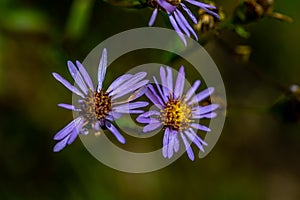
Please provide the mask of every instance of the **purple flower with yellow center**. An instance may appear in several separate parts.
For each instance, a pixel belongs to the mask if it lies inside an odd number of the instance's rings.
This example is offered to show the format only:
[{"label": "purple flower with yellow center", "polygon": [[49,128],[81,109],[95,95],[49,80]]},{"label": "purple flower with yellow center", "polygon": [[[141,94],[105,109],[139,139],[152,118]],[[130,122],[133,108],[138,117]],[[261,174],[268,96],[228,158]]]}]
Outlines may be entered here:
[{"label": "purple flower with yellow center", "polygon": [[78,87],[75,87],[57,73],[53,73],[54,78],[65,86],[65,87],[78,96],[78,105],[62,104],[57,105],[61,107],[76,112],[77,117],[62,129],[54,136],[54,140],[60,141],[54,146],[54,152],[58,152],[68,145],[70,145],[76,138],[80,134],[87,135],[91,129],[95,131],[95,135],[100,134],[100,129],[108,129],[116,138],[119,142],[123,144],[125,143],[125,139],[113,124],[114,119],[119,118],[124,114],[138,113],[139,114],[145,111],[137,109],[148,105],[148,102],[141,101],[133,102],[132,101],[143,95],[145,90],[144,87],[148,82],[148,80],[143,80],[146,75],[146,72],[141,72],[134,74],[124,74],[111,83],[107,90],[104,90],[103,83],[107,68],[107,50],[104,48],[101,58],[98,70],[98,81],[96,89],[89,75],[83,65],[78,60],[75,66],[70,60],[68,63],[68,69],[75,82]]},{"label": "purple flower with yellow center", "polygon": [[197,35],[194,30],[190,25],[188,21],[185,17],[181,11],[182,10],[184,10],[194,24],[197,24],[198,22],[196,18],[192,12],[190,10],[184,3],[187,2],[204,10],[208,13],[219,18],[219,15],[211,10],[216,8],[215,6],[200,2],[196,0],[148,0],[147,3],[149,6],[155,8],[149,21],[149,26],[153,25],[157,16],[158,11],[161,10],[167,13],[171,24],[176,32],[177,32],[180,38],[181,38],[185,45],[187,45],[186,41],[184,37],[183,33],[190,37],[191,33],[197,41],[198,39]]},{"label": "purple flower with yellow center", "polygon": [[173,88],[172,72],[169,67],[165,68],[161,66],[160,70],[161,86],[154,75],[154,78],[156,89],[150,84],[146,85],[148,89],[145,94],[159,110],[150,110],[138,116],[137,120],[138,122],[148,124],[143,128],[143,132],[147,132],[155,130],[162,127],[164,131],[162,153],[165,158],[171,158],[175,152],[179,152],[180,140],[182,140],[188,155],[191,160],[194,160],[194,154],[190,146],[190,142],[194,143],[203,153],[204,151],[203,146],[207,146],[207,143],[200,138],[197,134],[197,130],[208,132],[211,131],[207,126],[196,123],[200,120],[206,118],[210,119],[216,117],[217,114],[213,111],[217,109],[219,105],[215,104],[199,105],[202,102],[208,98],[213,93],[214,88],[210,87],[196,94],[195,93],[200,85],[200,80],[195,81],[191,88],[187,92],[184,96],[183,92],[184,90],[185,76],[184,68],[183,65],[180,69],[175,83],[175,87]]}]

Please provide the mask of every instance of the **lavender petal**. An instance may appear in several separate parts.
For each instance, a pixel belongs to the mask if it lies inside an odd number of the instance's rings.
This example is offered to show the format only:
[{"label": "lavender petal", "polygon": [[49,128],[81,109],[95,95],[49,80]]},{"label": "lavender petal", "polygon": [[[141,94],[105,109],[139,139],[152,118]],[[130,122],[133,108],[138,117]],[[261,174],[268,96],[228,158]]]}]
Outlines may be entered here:
[{"label": "lavender petal", "polygon": [[177,77],[174,93],[176,98],[181,97],[183,92],[184,87],[185,77],[184,67],[182,65],[181,68],[179,70]]},{"label": "lavender petal", "polygon": [[173,155],[174,151],[174,144],[175,140],[174,139],[174,134],[172,130],[169,135],[168,150],[168,156],[169,160]]},{"label": "lavender petal", "polygon": [[188,91],[186,95],[185,100],[186,102],[194,95],[196,90],[197,90],[201,83],[201,81],[200,80],[196,80],[193,85]]},{"label": "lavender petal", "polygon": [[169,88],[169,89],[173,94],[173,82],[172,71],[170,67],[166,67],[167,73],[167,88]]},{"label": "lavender petal", "polygon": [[194,123],[191,123],[191,125],[193,128],[208,132],[212,131],[211,130],[211,129],[203,125]]},{"label": "lavender petal", "polygon": [[169,128],[166,128],[165,133],[164,131],[163,143],[163,147],[162,152],[163,150],[163,155],[166,159],[168,155],[168,145],[169,139],[168,141],[170,132]]},{"label": "lavender petal", "polygon": [[199,23],[198,22],[195,16],[194,15],[187,6],[182,3],[180,3],[180,4],[185,12],[187,13],[190,18],[193,22],[195,24]]},{"label": "lavender petal", "polygon": [[68,136],[64,138],[64,139],[60,141],[54,146],[53,150],[54,152],[58,152],[62,150],[62,149],[66,147],[68,139],[69,139],[70,135],[68,135]]},{"label": "lavender petal", "polygon": [[132,74],[124,74],[126,75],[119,76],[109,87],[106,92],[109,93],[117,88],[133,76]]},{"label": "lavender petal", "polygon": [[114,125],[107,121],[105,123],[107,128],[109,129],[120,143],[125,144],[126,140],[125,139],[116,128]]},{"label": "lavender petal", "polygon": [[102,89],[102,86],[105,76],[107,68],[107,51],[105,47],[102,52],[102,55],[99,63],[98,72],[98,86],[97,90],[99,93]]},{"label": "lavender petal", "polygon": [[76,61],[76,64],[79,70],[88,86],[90,90],[95,91],[92,80],[91,79],[84,66],[78,61]]},{"label": "lavender petal", "polygon": [[168,100],[169,99],[164,96],[160,86],[158,83],[158,82],[155,76],[153,76],[154,81],[156,85],[157,89],[158,90],[160,95],[162,99],[165,103],[168,101]]},{"label": "lavender petal", "polygon": [[161,125],[161,123],[159,122],[157,123],[152,123],[147,125],[143,128],[143,132],[146,132],[144,133],[152,131],[160,127]]},{"label": "lavender petal", "polygon": [[181,133],[175,132],[174,135],[174,151],[176,152],[180,151],[179,150],[180,143],[178,138],[178,134],[183,134]]},{"label": "lavender petal", "polygon": [[190,145],[187,140],[184,134],[180,134],[186,149],[188,156],[190,159],[191,160],[193,161],[194,159],[194,155]]},{"label": "lavender petal", "polygon": [[186,131],[184,132],[190,140],[192,142],[203,152],[204,152],[204,149],[198,138],[199,137],[195,134],[192,133],[194,132]]},{"label": "lavender petal", "polygon": [[79,117],[75,119],[68,124],[62,129],[54,136],[54,140],[60,140],[67,136],[68,135],[75,129],[76,129],[76,126],[77,128],[79,124],[82,119],[83,118]]},{"label": "lavender petal", "polygon": [[70,61],[67,62],[69,63],[67,63],[69,71],[75,82],[83,92],[85,94],[87,94],[88,90],[88,89],[81,75],[75,65]]},{"label": "lavender petal", "polygon": [[164,0],[157,0],[157,3],[162,7],[168,12],[173,12],[177,9],[176,6],[171,5],[171,4]]},{"label": "lavender petal", "polygon": [[[163,108],[160,98],[156,93],[155,90],[153,93],[150,89],[146,91],[145,95],[146,95],[148,99],[150,99],[153,104],[160,109],[164,109]],[[148,88],[150,88],[153,86],[149,85],[148,84]]]},{"label": "lavender petal", "polygon": [[177,10],[174,12],[174,16],[177,23],[180,29],[189,37],[190,37],[190,33],[186,26],[186,25],[178,14],[179,10]]},{"label": "lavender petal", "polygon": [[149,117],[153,115],[159,116],[160,114],[161,113],[155,110],[151,110],[149,111],[148,111],[140,115],[140,116],[145,117]]},{"label": "lavender petal", "polygon": [[58,74],[54,72],[55,73],[52,73],[55,79],[65,86],[68,89],[72,92],[83,98],[84,98],[84,96],[77,88],[72,85],[66,80],[63,78]]},{"label": "lavender petal", "polygon": [[149,21],[148,26],[151,26],[149,27],[153,26],[154,23],[156,19],[158,11],[157,7],[155,10],[154,8],[154,10]]},{"label": "lavender petal", "polygon": [[192,33],[195,39],[198,40],[198,37],[195,31],[194,30],[187,21],[185,17],[183,15],[178,9],[175,13],[177,14],[179,19],[180,19],[182,24],[188,29],[188,32]]},{"label": "lavender petal", "polygon": [[142,87],[134,92],[134,93],[130,95],[131,96],[127,99],[127,103],[128,102],[132,101],[144,95],[147,89],[147,88],[148,87],[144,86]]},{"label": "lavender petal", "polygon": [[213,112],[210,113],[202,115],[192,115],[192,118],[195,119],[201,119],[206,118],[211,119],[216,117],[217,115],[217,113]]},{"label": "lavender petal", "polygon": [[190,105],[193,103],[197,103],[208,97],[214,92],[214,88],[212,87],[210,87],[205,90],[201,92],[194,96],[190,102],[187,104]]},{"label": "lavender petal", "polygon": [[217,104],[209,104],[211,105],[203,106],[199,106],[193,107],[193,109],[192,114],[199,115],[206,114],[215,110],[220,106]]},{"label": "lavender petal", "polygon": [[146,72],[139,72],[135,74],[129,79],[121,85],[114,90],[110,92],[110,95],[113,96],[119,93],[124,91],[125,90],[129,90],[127,89],[133,87],[133,86],[144,78],[147,74]]},{"label": "lavender petal", "polygon": [[169,89],[167,83],[167,78],[166,73],[164,67],[161,66],[160,69],[160,74],[162,86],[162,89],[164,97],[168,99],[169,96],[171,91],[172,91],[170,87]]},{"label": "lavender petal", "polygon": [[61,103],[57,105],[60,106],[58,107],[64,108],[68,110],[77,111],[81,111],[81,109],[79,108],[77,108],[73,105]]},{"label": "lavender petal", "polygon": [[216,7],[215,6],[204,3],[199,2],[194,0],[185,0],[188,2],[191,4],[192,4],[199,7],[204,10],[208,13],[216,17],[216,18],[220,18],[220,16],[216,13],[211,10],[208,9],[216,9]]},{"label": "lavender petal", "polygon": [[178,36],[180,37],[183,42],[185,46],[187,46],[187,42],[183,34],[177,24],[173,16],[169,14],[169,19],[171,23],[171,24],[176,32],[177,32]]},{"label": "lavender petal", "polygon": [[144,101],[140,101],[138,102],[128,103],[114,107],[113,110],[114,112],[129,113],[130,111],[131,110],[137,108],[139,108],[147,106],[149,103]]},{"label": "lavender petal", "polygon": [[125,95],[138,89],[141,88],[141,87],[146,85],[149,81],[147,80],[143,80],[143,81],[136,83],[138,84],[133,85],[130,87],[120,92],[114,96],[113,95],[112,100],[114,100]]}]

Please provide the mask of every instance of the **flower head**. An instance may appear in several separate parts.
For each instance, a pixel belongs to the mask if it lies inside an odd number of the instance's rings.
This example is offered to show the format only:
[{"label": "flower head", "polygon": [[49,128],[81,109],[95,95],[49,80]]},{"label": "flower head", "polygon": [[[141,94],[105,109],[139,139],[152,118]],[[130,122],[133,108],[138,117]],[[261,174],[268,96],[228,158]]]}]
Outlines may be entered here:
[{"label": "flower head", "polygon": [[[98,70],[98,79],[97,88],[95,88],[91,79],[83,65],[78,60],[75,66],[70,60],[68,63],[68,69],[75,82],[78,87],[75,87],[57,73],[53,73],[54,78],[64,85],[65,87],[78,96],[78,105],[62,104],[57,105],[61,107],[76,112],[78,116],[54,136],[54,140],[60,141],[54,146],[54,151],[57,152],[63,149],[66,145],[70,145],[80,133],[85,135],[89,133],[89,129],[93,129],[96,135],[100,133],[100,128],[109,130],[116,138],[121,143],[125,143],[125,138],[120,134],[118,130],[113,124],[114,119],[121,117],[122,114],[127,113],[143,113],[143,110],[135,110],[148,105],[148,102],[138,101],[140,102],[131,102],[144,94],[143,86],[147,84],[149,80],[143,80],[146,75],[145,71],[134,74],[126,74],[119,77],[111,83],[107,90],[104,90],[103,85],[107,67],[107,50],[104,48],[101,58]],[[128,95],[131,94],[126,100],[120,100],[120,98]]]},{"label": "flower head", "polygon": [[178,152],[180,144],[179,138],[181,138],[184,144],[190,159],[194,161],[194,155],[188,141],[192,142],[204,153],[204,146],[208,145],[196,134],[197,130],[201,130],[206,132],[210,131],[210,128],[195,122],[204,118],[213,118],[217,115],[213,111],[218,108],[218,104],[208,104],[206,101],[205,105],[199,105],[199,103],[208,98],[213,92],[214,88],[210,87],[195,95],[194,95],[200,84],[199,80],[195,81],[192,87],[187,92],[185,95],[183,94],[185,79],[184,67],[182,66],[180,69],[175,83],[175,87],[173,89],[172,71],[168,66],[165,70],[164,66],[160,68],[161,86],[155,77],[154,78],[156,89],[148,83],[148,89],[145,94],[159,110],[151,110],[140,115],[137,119],[138,122],[148,124],[143,129],[144,132],[148,132],[162,127],[164,131],[163,142],[163,156],[166,158],[171,158],[175,152]]},{"label": "flower head", "polygon": [[153,25],[157,16],[158,10],[161,10],[167,13],[172,26],[184,43],[186,46],[186,41],[184,37],[183,33],[190,37],[191,33],[197,41],[198,39],[197,35],[193,29],[190,25],[188,21],[183,14],[180,9],[184,10],[194,24],[197,24],[198,22],[196,18],[192,12],[190,10],[184,3],[187,2],[204,10],[208,13],[209,13],[219,18],[219,15],[211,10],[211,9],[215,9],[215,6],[204,3],[199,2],[196,0],[148,0],[147,3],[149,6],[155,8],[149,21],[149,26]]}]

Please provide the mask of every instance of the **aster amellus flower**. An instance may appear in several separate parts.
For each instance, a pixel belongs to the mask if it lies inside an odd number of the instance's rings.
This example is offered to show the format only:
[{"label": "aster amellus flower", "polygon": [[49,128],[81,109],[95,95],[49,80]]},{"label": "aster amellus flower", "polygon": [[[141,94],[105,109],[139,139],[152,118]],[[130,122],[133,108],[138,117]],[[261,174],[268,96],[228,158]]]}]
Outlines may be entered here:
[{"label": "aster amellus flower", "polygon": [[216,8],[215,6],[200,2],[196,0],[148,0],[147,2],[148,6],[155,8],[149,21],[149,26],[152,26],[154,24],[158,11],[161,10],[167,13],[171,24],[180,37],[186,46],[186,41],[184,37],[183,33],[190,37],[191,33],[197,41],[198,39],[197,35],[193,29],[190,25],[188,21],[180,10],[184,10],[194,24],[197,24],[198,22],[196,18],[192,12],[190,10],[184,3],[188,2],[188,3],[198,7],[215,16],[219,18],[219,15],[211,10]]},{"label": "aster amellus flower", "polygon": [[[68,63],[68,69],[75,82],[78,87],[75,87],[57,73],[53,73],[54,78],[64,85],[65,87],[78,96],[78,105],[62,104],[57,105],[61,107],[75,112],[78,116],[55,135],[53,139],[59,141],[54,147],[54,152],[57,152],[61,150],[66,146],[71,144],[79,134],[88,134],[90,129],[94,130],[95,134],[100,134],[100,129],[108,129],[116,138],[121,143],[125,143],[125,138],[120,134],[118,130],[113,124],[114,119],[121,117],[122,114],[127,113],[142,113],[145,111],[139,110],[135,110],[148,105],[148,102],[138,101],[140,102],[131,102],[145,93],[144,92],[143,86],[147,84],[149,80],[143,80],[146,75],[145,71],[134,74],[126,74],[119,77],[111,83],[107,90],[104,90],[103,85],[107,67],[107,50],[104,48],[101,58],[98,70],[98,80],[97,87],[95,88],[91,79],[83,65],[78,60],[75,66],[70,60]],[[119,100],[121,98],[131,95],[127,98]]]},{"label": "aster amellus flower", "polygon": [[216,117],[217,113],[212,112],[218,108],[218,104],[213,104],[201,105],[200,103],[208,98],[213,92],[214,88],[210,87],[196,94],[195,93],[200,85],[200,80],[195,81],[191,88],[187,92],[186,94],[183,94],[185,79],[184,67],[182,66],[178,73],[177,79],[175,83],[175,87],[173,88],[172,72],[170,68],[161,67],[160,70],[161,86],[155,77],[154,78],[156,89],[148,83],[147,87],[148,89],[145,94],[159,110],[151,110],[138,116],[137,120],[138,122],[147,124],[143,129],[144,132],[148,132],[160,128],[164,129],[163,144],[163,156],[166,158],[171,158],[175,152],[178,152],[180,144],[180,139],[181,139],[186,149],[188,156],[191,160],[194,160],[194,154],[190,146],[189,141],[194,143],[203,153],[204,151],[203,146],[207,146],[207,143],[202,140],[197,134],[197,130],[208,132],[211,129],[198,123],[199,120],[206,118],[210,119]]}]

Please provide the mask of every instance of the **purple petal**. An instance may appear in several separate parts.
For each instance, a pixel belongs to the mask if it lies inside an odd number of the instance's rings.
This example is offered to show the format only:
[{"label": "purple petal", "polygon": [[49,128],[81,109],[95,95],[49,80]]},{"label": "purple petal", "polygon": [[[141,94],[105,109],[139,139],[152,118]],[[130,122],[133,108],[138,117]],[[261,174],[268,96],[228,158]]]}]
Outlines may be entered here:
[{"label": "purple petal", "polygon": [[184,145],[185,145],[188,156],[190,159],[191,160],[193,161],[194,159],[194,155],[190,145],[187,140],[184,134],[180,134],[182,138]]},{"label": "purple petal", "polygon": [[144,107],[148,105],[149,103],[144,101],[141,101],[137,102],[129,103],[117,106],[113,108],[114,113],[115,112],[124,113],[130,113],[130,110],[137,108]]},{"label": "purple petal", "polygon": [[172,91],[172,88],[168,88],[167,79],[166,73],[164,67],[161,66],[160,69],[160,74],[162,86],[162,89],[164,97],[168,99],[169,96],[171,91]]},{"label": "purple petal", "polygon": [[160,121],[154,118],[146,117],[139,115],[136,119],[137,122],[142,123],[159,123]]},{"label": "purple petal", "polygon": [[157,123],[152,123],[147,125],[143,128],[143,132],[149,132],[154,130],[160,127],[161,125],[161,123],[159,122]]},{"label": "purple petal", "polygon": [[177,23],[180,29],[183,30],[184,33],[189,37],[190,37],[190,33],[186,26],[188,26],[183,22],[183,18],[182,20],[181,18],[178,14],[177,11],[178,11],[177,9],[174,13],[174,16]]},{"label": "purple petal", "polygon": [[180,3],[180,4],[185,12],[187,13],[190,18],[193,22],[195,24],[199,23],[198,22],[195,16],[194,15],[187,6],[182,3]]},{"label": "purple petal", "polygon": [[174,29],[177,33],[179,37],[180,37],[183,42],[185,46],[187,46],[187,42],[183,34],[177,24],[173,16],[171,15],[169,15],[169,19]]},{"label": "purple petal", "polygon": [[83,77],[89,88],[90,89],[93,91],[95,91],[94,88],[92,81],[89,75],[83,65],[78,61],[76,61],[76,64],[79,70]]},{"label": "purple petal", "polygon": [[[118,119],[122,117],[122,114],[120,113],[115,112],[111,111],[109,114],[110,117],[111,115],[113,119]],[[112,121],[112,120],[111,119],[111,121]]]},{"label": "purple petal", "polygon": [[162,99],[165,103],[168,101],[168,100],[169,99],[164,96],[160,86],[158,83],[157,78],[156,80],[155,76],[153,76],[154,81],[156,85],[158,91]]},{"label": "purple petal", "polygon": [[134,100],[144,95],[147,89],[147,88],[148,87],[144,86],[142,87],[136,91],[132,94],[130,96],[127,100],[127,102],[133,101]]},{"label": "purple petal", "polygon": [[198,80],[196,81],[195,81],[193,85],[188,91],[185,98],[185,101],[187,101],[194,95],[196,90],[197,90],[201,83],[201,82],[202,81]]},{"label": "purple petal", "polygon": [[168,155],[168,148],[169,136],[170,132],[169,128],[166,128],[165,133],[164,131],[163,144],[163,155],[166,159]]},{"label": "purple petal", "polygon": [[175,144],[174,136],[175,136],[173,131],[171,131],[169,135],[168,150],[168,156],[169,160],[173,155],[174,151],[174,142]]},{"label": "purple petal", "polygon": [[80,125],[80,121],[82,121],[82,119],[83,118],[79,117],[77,118],[72,121],[62,129],[54,136],[54,140],[60,140],[67,136],[69,134]]},{"label": "purple petal", "polygon": [[113,90],[120,86],[122,84],[133,76],[132,74],[124,74],[126,75],[119,76],[109,87],[106,92],[109,93]]},{"label": "purple petal", "polygon": [[216,9],[216,7],[208,4],[199,2],[194,0],[185,0],[188,2],[191,4],[192,4],[199,7],[204,10],[208,13],[216,17],[216,18],[220,18],[220,16],[216,13],[211,10],[208,9]]},{"label": "purple petal", "polygon": [[178,134],[183,134],[181,133],[176,132],[174,135],[174,151],[176,152],[180,151],[179,150],[180,143],[178,138]]},{"label": "purple petal", "polygon": [[184,67],[182,65],[181,68],[179,70],[176,82],[174,93],[176,98],[181,97],[183,92],[184,87],[185,77]]},{"label": "purple petal", "polygon": [[187,21],[185,17],[183,15],[178,9],[175,13],[177,14],[179,19],[180,19],[182,24],[188,29],[188,32],[192,33],[196,40],[198,40],[198,37],[194,30]]},{"label": "purple petal", "polygon": [[168,87],[170,91],[173,92],[173,82],[172,71],[170,67],[166,67],[167,73],[167,89]]},{"label": "purple petal", "polygon": [[186,131],[184,132],[190,140],[192,142],[203,152],[204,152],[204,149],[201,143],[200,142],[200,138],[195,134],[192,132]]},{"label": "purple petal", "polygon": [[171,5],[171,4],[164,0],[157,0],[157,3],[162,7],[168,12],[173,12],[177,9],[176,6]]},{"label": "purple petal", "polygon": [[59,107],[74,111],[81,111],[81,109],[77,108],[73,105],[61,103],[57,105],[59,106]]},{"label": "purple petal", "polygon": [[193,0],[185,0],[191,4],[195,5],[203,9],[207,9],[207,8],[211,9],[215,9],[216,7],[215,6],[200,2]]},{"label": "purple petal", "polygon": [[67,63],[69,71],[75,82],[84,93],[85,94],[87,94],[88,90],[88,89],[81,75],[75,65],[70,61],[67,62],[69,63]]},{"label": "purple petal", "polygon": [[193,128],[208,132],[212,131],[211,130],[211,129],[203,125],[194,123],[191,123],[191,125]]},{"label": "purple petal", "polygon": [[67,143],[68,145],[72,144],[77,137],[79,132],[75,130],[73,130],[72,133],[71,133]]},{"label": "purple petal", "polygon": [[189,130],[194,136],[195,134],[195,138],[200,142],[202,146],[207,146],[208,144],[197,135],[195,131],[191,128],[189,128]]},{"label": "purple petal", "polygon": [[112,100],[114,100],[127,94],[141,88],[141,87],[146,85],[149,81],[147,80],[143,80],[143,81],[136,83],[138,84],[133,85],[130,87],[124,90],[112,97]]},{"label": "purple petal", "polygon": [[157,8],[155,9],[154,10],[149,21],[148,26],[152,26],[154,23],[157,16],[158,10]]},{"label": "purple petal", "polygon": [[155,110],[151,110],[149,111],[148,111],[140,115],[140,116],[145,117],[149,117],[153,115],[159,116],[160,114],[161,113]]},{"label": "purple petal", "polygon": [[85,98],[83,94],[75,87],[72,85],[58,74],[54,72],[55,73],[52,73],[55,79],[65,86],[68,89],[72,92],[82,97],[83,98]]},{"label": "purple petal", "polygon": [[148,89],[149,88],[146,92],[145,95],[146,93],[147,98],[151,100],[153,104],[160,109],[163,109],[163,103],[162,103],[160,98],[154,90],[153,88],[153,92],[150,88],[152,87],[152,85],[148,85]]},{"label": "purple petal", "polygon": [[102,86],[105,76],[107,68],[107,51],[105,47],[102,52],[102,55],[99,63],[98,72],[98,86],[97,90],[99,93],[102,89]]},{"label": "purple petal", "polygon": [[201,92],[194,96],[190,102],[187,104],[190,105],[193,103],[197,103],[208,97],[214,92],[214,88],[212,87],[210,87],[205,90]]},{"label": "purple petal", "polygon": [[199,115],[206,114],[215,110],[220,106],[217,104],[209,104],[211,105],[203,106],[199,106],[193,107],[193,109],[192,113],[196,115]]},{"label": "purple petal", "polygon": [[114,125],[107,121],[104,123],[106,123],[106,127],[110,130],[120,143],[125,144],[126,140],[125,142],[125,139],[119,132],[115,127]]},{"label": "purple petal", "polygon": [[211,113],[210,113],[202,115],[193,115],[192,118],[195,119],[199,119],[206,118],[211,119],[216,117],[217,115],[217,113],[213,112]]},{"label": "purple petal", "polygon": [[68,136],[64,138],[64,139],[60,141],[54,146],[53,150],[54,152],[58,152],[62,150],[62,149],[66,147],[67,143],[68,140],[70,136],[68,134]]},{"label": "purple petal", "polygon": [[121,85],[114,90],[110,92],[110,95],[113,96],[118,94],[124,92],[124,90],[128,90],[128,88],[134,87],[137,83],[143,79],[147,74],[146,72],[139,72],[135,74],[129,79]]}]

